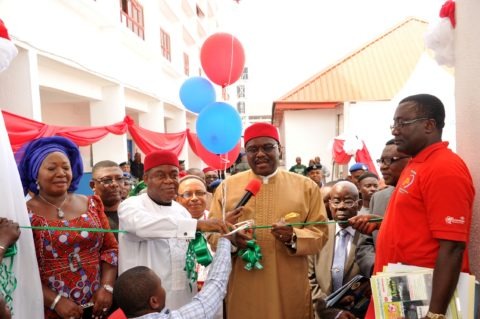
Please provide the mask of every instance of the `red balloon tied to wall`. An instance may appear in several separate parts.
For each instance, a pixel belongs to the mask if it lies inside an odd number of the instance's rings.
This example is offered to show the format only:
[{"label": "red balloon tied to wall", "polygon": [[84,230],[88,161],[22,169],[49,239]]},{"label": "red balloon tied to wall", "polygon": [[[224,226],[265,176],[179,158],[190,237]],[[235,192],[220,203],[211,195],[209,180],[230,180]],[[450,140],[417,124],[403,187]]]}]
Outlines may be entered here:
[{"label": "red balloon tied to wall", "polygon": [[239,40],[231,34],[225,33],[215,33],[206,39],[202,46],[200,56],[202,68],[209,79],[222,87],[225,87],[237,81],[242,74],[245,62],[245,56],[243,47]]},{"label": "red balloon tied to wall", "polygon": [[197,153],[200,158],[209,166],[219,170],[224,170],[228,168],[234,164],[239,154],[240,154],[241,144],[239,143],[230,151],[225,154],[220,154],[220,155],[209,152],[201,143],[199,139],[197,139],[196,146]]}]

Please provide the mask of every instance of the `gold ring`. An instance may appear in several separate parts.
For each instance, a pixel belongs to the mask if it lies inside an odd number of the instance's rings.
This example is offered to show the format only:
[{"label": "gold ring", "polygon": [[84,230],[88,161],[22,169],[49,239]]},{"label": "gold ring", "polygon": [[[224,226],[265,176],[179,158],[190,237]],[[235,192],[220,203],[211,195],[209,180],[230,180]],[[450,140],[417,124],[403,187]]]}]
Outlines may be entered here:
[{"label": "gold ring", "polygon": [[108,310],[108,308],[103,308],[103,310],[102,308],[103,312],[107,312]]}]

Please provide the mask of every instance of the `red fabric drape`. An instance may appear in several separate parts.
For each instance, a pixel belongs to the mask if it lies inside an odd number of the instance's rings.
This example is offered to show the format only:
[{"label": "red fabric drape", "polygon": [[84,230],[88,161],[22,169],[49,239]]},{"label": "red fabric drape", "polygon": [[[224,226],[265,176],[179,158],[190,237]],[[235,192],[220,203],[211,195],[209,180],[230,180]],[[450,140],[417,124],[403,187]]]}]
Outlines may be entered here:
[{"label": "red fabric drape", "polygon": [[128,130],[134,141],[137,146],[141,149],[143,153],[148,154],[155,150],[168,150],[174,152],[178,157],[182,150],[186,140],[187,132],[185,131],[177,133],[161,133],[155,132],[142,128],[132,123],[128,125]]},{"label": "red fabric drape", "polygon": [[196,135],[187,131],[176,133],[157,133],[137,126],[129,116],[126,116],[123,121],[111,125],[94,127],[60,126],[50,125],[36,121],[2,110],[2,112],[12,148],[14,153],[25,143],[37,138],[57,135],[67,137],[80,146],[85,146],[90,145],[102,139],[109,133],[119,135],[124,134],[128,131],[137,146],[146,154],[158,149],[173,151],[177,156],[180,155],[188,134],[190,145],[196,155]]},{"label": "red fabric drape", "polygon": [[189,145],[193,152],[196,156],[200,157],[198,153],[198,151],[196,145],[198,139],[197,134],[189,132],[191,131],[187,129],[187,137]]},{"label": "red fabric drape", "polygon": [[[345,140],[338,138],[334,138],[334,141],[332,151],[332,156],[335,163],[339,164],[344,165],[348,164],[352,156],[346,153],[344,149]],[[356,162],[360,162],[365,163],[368,167],[369,171],[374,173],[378,175],[378,173],[372,159],[366,146],[362,140],[362,145],[363,145],[362,149],[357,150],[355,154],[355,158]]]},{"label": "red fabric drape", "polygon": [[54,136],[54,135],[67,137],[80,146],[86,146],[94,143],[102,139],[109,133],[120,135],[126,133],[127,129],[127,125],[125,121],[119,122],[109,126],[83,127],[71,126],[69,127],[50,125],[39,122],[4,111],[2,112],[12,148],[15,153],[24,143],[42,137]]},{"label": "red fabric drape", "polygon": [[334,162],[339,164],[344,165],[348,164],[352,156],[348,154],[344,151],[344,146],[345,140],[335,138],[334,141],[332,151],[332,155]]},{"label": "red fabric drape", "polygon": [[367,165],[370,172],[374,173],[378,176],[379,176],[372,159],[366,146],[364,142],[362,142],[363,146],[363,148],[362,149],[357,151],[355,155],[355,159],[357,162],[361,162],[366,164]]}]

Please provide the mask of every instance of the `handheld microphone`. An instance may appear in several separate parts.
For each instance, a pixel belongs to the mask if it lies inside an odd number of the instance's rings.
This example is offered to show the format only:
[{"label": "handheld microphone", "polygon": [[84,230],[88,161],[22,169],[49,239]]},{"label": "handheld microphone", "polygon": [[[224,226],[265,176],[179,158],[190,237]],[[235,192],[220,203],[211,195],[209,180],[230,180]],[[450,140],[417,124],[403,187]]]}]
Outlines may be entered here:
[{"label": "handheld microphone", "polygon": [[251,197],[256,195],[260,189],[261,185],[261,184],[260,180],[256,179],[252,179],[247,185],[245,188],[246,193],[244,195],[234,208],[236,209],[245,205],[250,199]]}]

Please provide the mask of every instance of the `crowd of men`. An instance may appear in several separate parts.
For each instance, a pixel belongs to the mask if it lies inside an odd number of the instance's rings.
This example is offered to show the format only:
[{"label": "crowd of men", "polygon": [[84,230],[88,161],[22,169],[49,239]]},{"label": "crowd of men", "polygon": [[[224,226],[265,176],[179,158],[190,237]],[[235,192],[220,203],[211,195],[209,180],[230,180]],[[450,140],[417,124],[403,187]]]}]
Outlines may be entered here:
[{"label": "crowd of men", "polygon": [[[350,166],[348,178],[327,182],[330,171],[317,157],[306,167],[298,156],[295,164],[289,171],[279,168],[281,152],[279,132],[272,124],[255,123],[245,130],[243,161],[248,168],[221,180],[216,169],[185,168],[174,153],[166,151],[155,151],[147,155],[143,164],[139,153],[135,154],[134,161],[119,164],[107,160],[96,163],[93,168],[90,186],[102,201],[112,229],[119,229],[119,275],[113,290],[114,300],[120,309],[109,318],[287,318],[375,318],[372,301],[359,312],[352,308],[354,299],[332,306],[327,304],[328,297],[358,275],[368,278],[390,262],[433,268],[431,300],[425,318],[443,318],[455,289],[460,272],[469,272],[467,248],[471,222],[474,191],[470,173],[460,157],[448,149],[448,143],[441,140],[445,117],[443,103],[433,95],[421,94],[404,98],[396,109],[391,128],[393,139],[386,137],[387,142],[378,161],[382,178],[369,171],[363,162]],[[196,285],[196,266],[189,268],[192,259],[191,244],[201,242],[204,234],[208,240],[208,247],[214,256],[202,287]],[[0,259],[3,253],[3,236],[15,237],[0,220]],[[245,195],[252,180],[259,180],[260,189],[251,197]],[[132,184],[141,182],[146,186],[140,193],[128,195]]]}]

